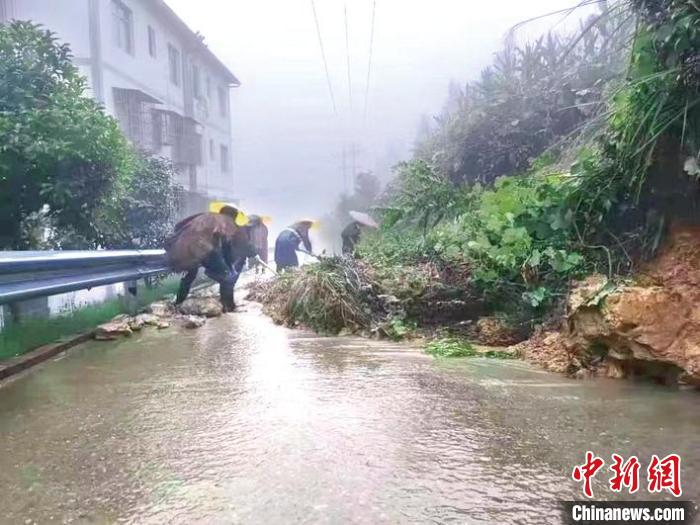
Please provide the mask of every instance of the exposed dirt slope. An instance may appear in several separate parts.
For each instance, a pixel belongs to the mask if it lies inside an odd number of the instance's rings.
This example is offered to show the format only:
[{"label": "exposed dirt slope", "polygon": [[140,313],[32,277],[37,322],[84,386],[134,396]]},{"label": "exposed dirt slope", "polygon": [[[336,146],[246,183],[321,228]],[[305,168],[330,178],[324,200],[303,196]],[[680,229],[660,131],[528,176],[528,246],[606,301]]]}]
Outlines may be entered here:
[{"label": "exposed dirt slope", "polygon": [[571,374],[594,373],[616,378],[645,376],[666,383],[682,382],[700,385],[700,228],[674,228],[657,258],[642,269],[636,279],[628,284],[612,285],[604,276],[592,276],[573,288],[568,301],[566,320],[560,334],[538,333],[530,341],[519,346],[520,352],[525,358],[545,364],[548,368]]}]

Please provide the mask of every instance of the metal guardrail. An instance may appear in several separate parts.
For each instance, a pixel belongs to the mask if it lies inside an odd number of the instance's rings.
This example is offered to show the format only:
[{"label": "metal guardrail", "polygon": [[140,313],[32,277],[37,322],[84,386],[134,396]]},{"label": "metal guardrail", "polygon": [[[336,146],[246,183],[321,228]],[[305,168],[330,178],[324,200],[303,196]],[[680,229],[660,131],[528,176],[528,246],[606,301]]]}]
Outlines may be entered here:
[{"label": "metal guardrail", "polygon": [[164,250],[106,250],[104,251],[0,251],[0,305],[6,304],[112,284],[138,280],[150,276],[169,272]]}]

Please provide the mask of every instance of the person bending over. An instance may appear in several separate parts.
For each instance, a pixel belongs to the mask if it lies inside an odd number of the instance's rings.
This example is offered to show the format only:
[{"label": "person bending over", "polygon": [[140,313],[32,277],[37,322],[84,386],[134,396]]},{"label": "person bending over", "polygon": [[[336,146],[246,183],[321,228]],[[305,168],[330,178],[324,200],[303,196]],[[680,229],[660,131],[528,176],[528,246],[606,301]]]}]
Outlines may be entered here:
[{"label": "person bending over", "polygon": [[218,213],[202,213],[191,216],[178,223],[175,227],[175,232],[166,242],[167,259],[171,269],[178,272],[184,272],[179,288],[175,305],[180,305],[187,297],[200,267],[204,267],[207,276],[219,283],[221,304],[226,313],[235,310],[233,290],[239,274],[234,268],[231,258],[232,248],[241,229],[236,225],[235,220],[239,213],[237,209],[230,207],[225,207]]},{"label": "person bending over", "polygon": [[277,271],[282,271],[289,268],[298,267],[299,263],[298,258],[296,253],[302,244],[305,251],[311,254],[312,246],[309,237],[309,230],[313,224],[313,220],[306,220],[298,221],[282,231],[277,238],[275,246],[275,262],[277,267]]}]

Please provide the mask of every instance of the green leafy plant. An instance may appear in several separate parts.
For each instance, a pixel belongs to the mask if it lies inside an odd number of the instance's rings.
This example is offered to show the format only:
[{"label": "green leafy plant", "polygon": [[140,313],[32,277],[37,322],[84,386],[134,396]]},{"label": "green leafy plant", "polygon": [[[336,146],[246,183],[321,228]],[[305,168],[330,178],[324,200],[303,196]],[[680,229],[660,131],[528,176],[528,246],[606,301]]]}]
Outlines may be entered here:
[{"label": "green leafy plant", "polygon": [[633,41],[627,79],[611,96],[605,127],[590,147],[582,152],[571,171],[578,178],[577,190],[572,196],[571,208],[575,210],[575,225],[583,242],[593,246],[605,246],[611,263],[611,271],[625,273],[633,269],[635,260],[652,255],[658,247],[665,226],[674,221],[695,221],[697,182],[694,169],[700,152],[700,13],[695,3],[680,0],[633,0],[627,4],[639,17]]},{"label": "green leafy plant", "polygon": [[113,249],[126,248],[157,248],[162,247],[167,236],[171,234],[180,212],[183,188],[175,182],[176,174],[175,168],[169,160],[140,153],[136,157],[133,164],[133,172],[128,186],[115,194],[113,199],[105,205],[98,217],[97,226],[102,233],[102,246]]},{"label": "green leafy plant", "polygon": [[178,211],[180,190],[175,183],[175,170],[169,162],[135,151],[120,131],[117,122],[86,94],[86,82],[74,65],[69,47],[58,42],[54,34],[31,23],[17,21],[0,27],[0,249],[159,247],[171,229]]},{"label": "green leafy plant", "polygon": [[58,43],[54,35],[28,22],[14,22],[0,26],[0,141],[0,248],[24,248],[26,239],[20,233],[22,221],[32,213],[37,213],[47,205],[54,227],[70,229],[83,246],[94,246],[100,241],[94,226],[94,217],[119,179],[128,177],[131,152],[114,119],[107,116],[97,103],[85,95],[86,83],[72,63],[69,47]]},{"label": "green leafy plant", "polygon": [[476,357],[483,357],[501,359],[512,359],[513,355],[511,353],[495,349],[479,349],[475,347],[470,343],[462,339],[450,338],[443,338],[429,342],[426,346],[425,352],[437,358],[453,358]]},{"label": "green leafy plant", "polygon": [[395,341],[399,341],[406,338],[416,331],[417,327],[415,322],[408,322],[402,319],[395,318],[390,321],[389,325],[385,327],[385,331],[390,338]]}]

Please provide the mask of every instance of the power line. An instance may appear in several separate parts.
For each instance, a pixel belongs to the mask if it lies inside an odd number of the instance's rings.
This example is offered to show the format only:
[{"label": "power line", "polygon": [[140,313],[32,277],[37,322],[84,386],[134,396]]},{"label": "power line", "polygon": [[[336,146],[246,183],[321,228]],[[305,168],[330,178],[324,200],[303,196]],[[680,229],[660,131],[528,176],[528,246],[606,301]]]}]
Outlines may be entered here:
[{"label": "power line", "polygon": [[345,27],[346,45],[347,69],[348,91],[350,112],[352,113],[353,108],[352,95],[351,68],[350,56],[349,37],[348,15],[347,12],[347,3],[344,6]]},{"label": "power line", "polygon": [[370,44],[369,50],[368,67],[367,73],[365,94],[364,105],[364,122],[366,123],[367,119],[368,107],[368,101],[372,66],[373,52],[373,47],[375,28],[376,0],[373,0],[371,23]]},{"label": "power line", "polygon": [[310,0],[316,27],[319,44],[320,49],[327,81],[328,88],[332,103],[334,113],[337,117],[337,109],[333,90],[328,68],[328,66],[325,52],[318,18],[315,6],[314,0]]}]

